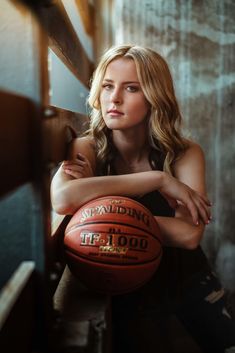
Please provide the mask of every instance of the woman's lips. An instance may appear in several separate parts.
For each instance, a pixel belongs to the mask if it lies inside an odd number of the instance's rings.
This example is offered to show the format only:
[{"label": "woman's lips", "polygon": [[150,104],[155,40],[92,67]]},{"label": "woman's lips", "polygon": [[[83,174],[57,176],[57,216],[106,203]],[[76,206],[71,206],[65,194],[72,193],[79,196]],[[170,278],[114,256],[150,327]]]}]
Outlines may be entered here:
[{"label": "woman's lips", "polygon": [[112,116],[115,116],[124,115],[124,113],[119,111],[115,109],[112,109],[108,111],[108,114]]}]

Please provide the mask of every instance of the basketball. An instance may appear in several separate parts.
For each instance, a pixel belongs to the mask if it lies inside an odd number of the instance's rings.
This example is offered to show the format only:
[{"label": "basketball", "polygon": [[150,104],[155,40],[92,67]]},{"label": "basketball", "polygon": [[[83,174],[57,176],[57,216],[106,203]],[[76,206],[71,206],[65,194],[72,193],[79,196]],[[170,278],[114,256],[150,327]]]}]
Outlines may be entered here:
[{"label": "basketball", "polygon": [[160,230],[154,217],[148,209],[138,202],[130,198],[117,196],[108,196],[95,199],[82,206],[72,217],[65,230],[64,244],[67,263],[72,273],[77,277],[88,287],[99,292],[114,294],[120,294],[135,290],[144,284],[150,279],[157,269],[160,263],[162,255],[162,246]]}]

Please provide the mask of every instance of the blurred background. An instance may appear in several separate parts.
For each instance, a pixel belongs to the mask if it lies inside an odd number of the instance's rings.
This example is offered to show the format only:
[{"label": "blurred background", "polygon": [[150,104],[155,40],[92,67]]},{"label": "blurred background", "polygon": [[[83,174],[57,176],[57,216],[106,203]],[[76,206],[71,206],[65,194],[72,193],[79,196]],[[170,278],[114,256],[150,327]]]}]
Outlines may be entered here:
[{"label": "blurred background", "polygon": [[[95,0],[91,1],[73,0],[43,0],[39,1],[1,0],[0,5],[0,100],[1,104],[0,131],[1,182],[0,219],[0,285],[2,289],[0,305],[0,325],[7,338],[11,325],[9,315],[17,309],[17,303],[22,297],[23,289],[29,293],[30,312],[28,319],[29,330],[34,337],[34,330],[31,325],[32,317],[36,317],[37,332],[45,338],[48,330],[54,323],[51,313],[53,295],[63,272],[64,264],[59,255],[59,240],[67,220],[62,217],[55,217],[51,211],[49,192],[50,180],[60,161],[65,158],[67,145],[73,137],[82,133],[87,127],[87,109],[86,102],[91,74],[102,52],[113,44],[133,43],[150,47],[162,54],[168,62],[174,79],[176,92],[184,120],[184,132],[202,146],[206,156],[208,194],[213,204],[213,220],[206,230],[202,245],[211,263],[234,302],[235,279],[235,144],[234,94],[235,88],[235,2],[231,0],[166,0]],[[22,351],[31,351],[31,342],[38,346],[38,339],[30,336]],[[35,307],[35,302],[37,307],[44,308],[39,314]],[[15,289],[9,291],[9,282]]]}]

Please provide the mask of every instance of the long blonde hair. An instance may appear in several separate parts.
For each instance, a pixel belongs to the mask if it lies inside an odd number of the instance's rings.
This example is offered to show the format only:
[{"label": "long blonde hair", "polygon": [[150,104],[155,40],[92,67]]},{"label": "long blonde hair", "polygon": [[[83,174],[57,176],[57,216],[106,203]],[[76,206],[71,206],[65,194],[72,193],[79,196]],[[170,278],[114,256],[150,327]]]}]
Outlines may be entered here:
[{"label": "long blonde hair", "polygon": [[151,49],[134,45],[118,45],[110,48],[103,56],[93,75],[91,82],[91,87],[88,102],[91,108],[89,135],[93,136],[96,142],[98,163],[105,164],[110,157],[111,147],[110,132],[106,126],[101,112],[100,101],[99,101],[102,83],[107,67],[111,61],[124,57],[133,59],[136,66],[138,78],[144,94],[151,107],[151,111],[149,119],[149,143],[152,148],[161,152],[164,156],[164,160],[163,169],[172,175],[172,168],[174,161],[187,149],[187,142],[181,135],[179,130],[182,118],[177,100],[175,94],[172,77],[168,66],[163,57]]}]

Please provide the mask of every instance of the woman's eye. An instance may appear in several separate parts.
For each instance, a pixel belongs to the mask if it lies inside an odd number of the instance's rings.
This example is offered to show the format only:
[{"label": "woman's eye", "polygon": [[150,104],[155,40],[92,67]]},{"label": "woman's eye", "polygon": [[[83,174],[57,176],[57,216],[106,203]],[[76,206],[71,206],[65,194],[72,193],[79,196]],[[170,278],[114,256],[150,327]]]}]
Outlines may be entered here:
[{"label": "woman's eye", "polygon": [[112,85],[108,84],[103,84],[102,87],[107,90],[110,90],[112,87]]},{"label": "woman's eye", "polygon": [[127,86],[127,91],[132,92],[137,92],[138,91],[138,87],[134,86]]}]

